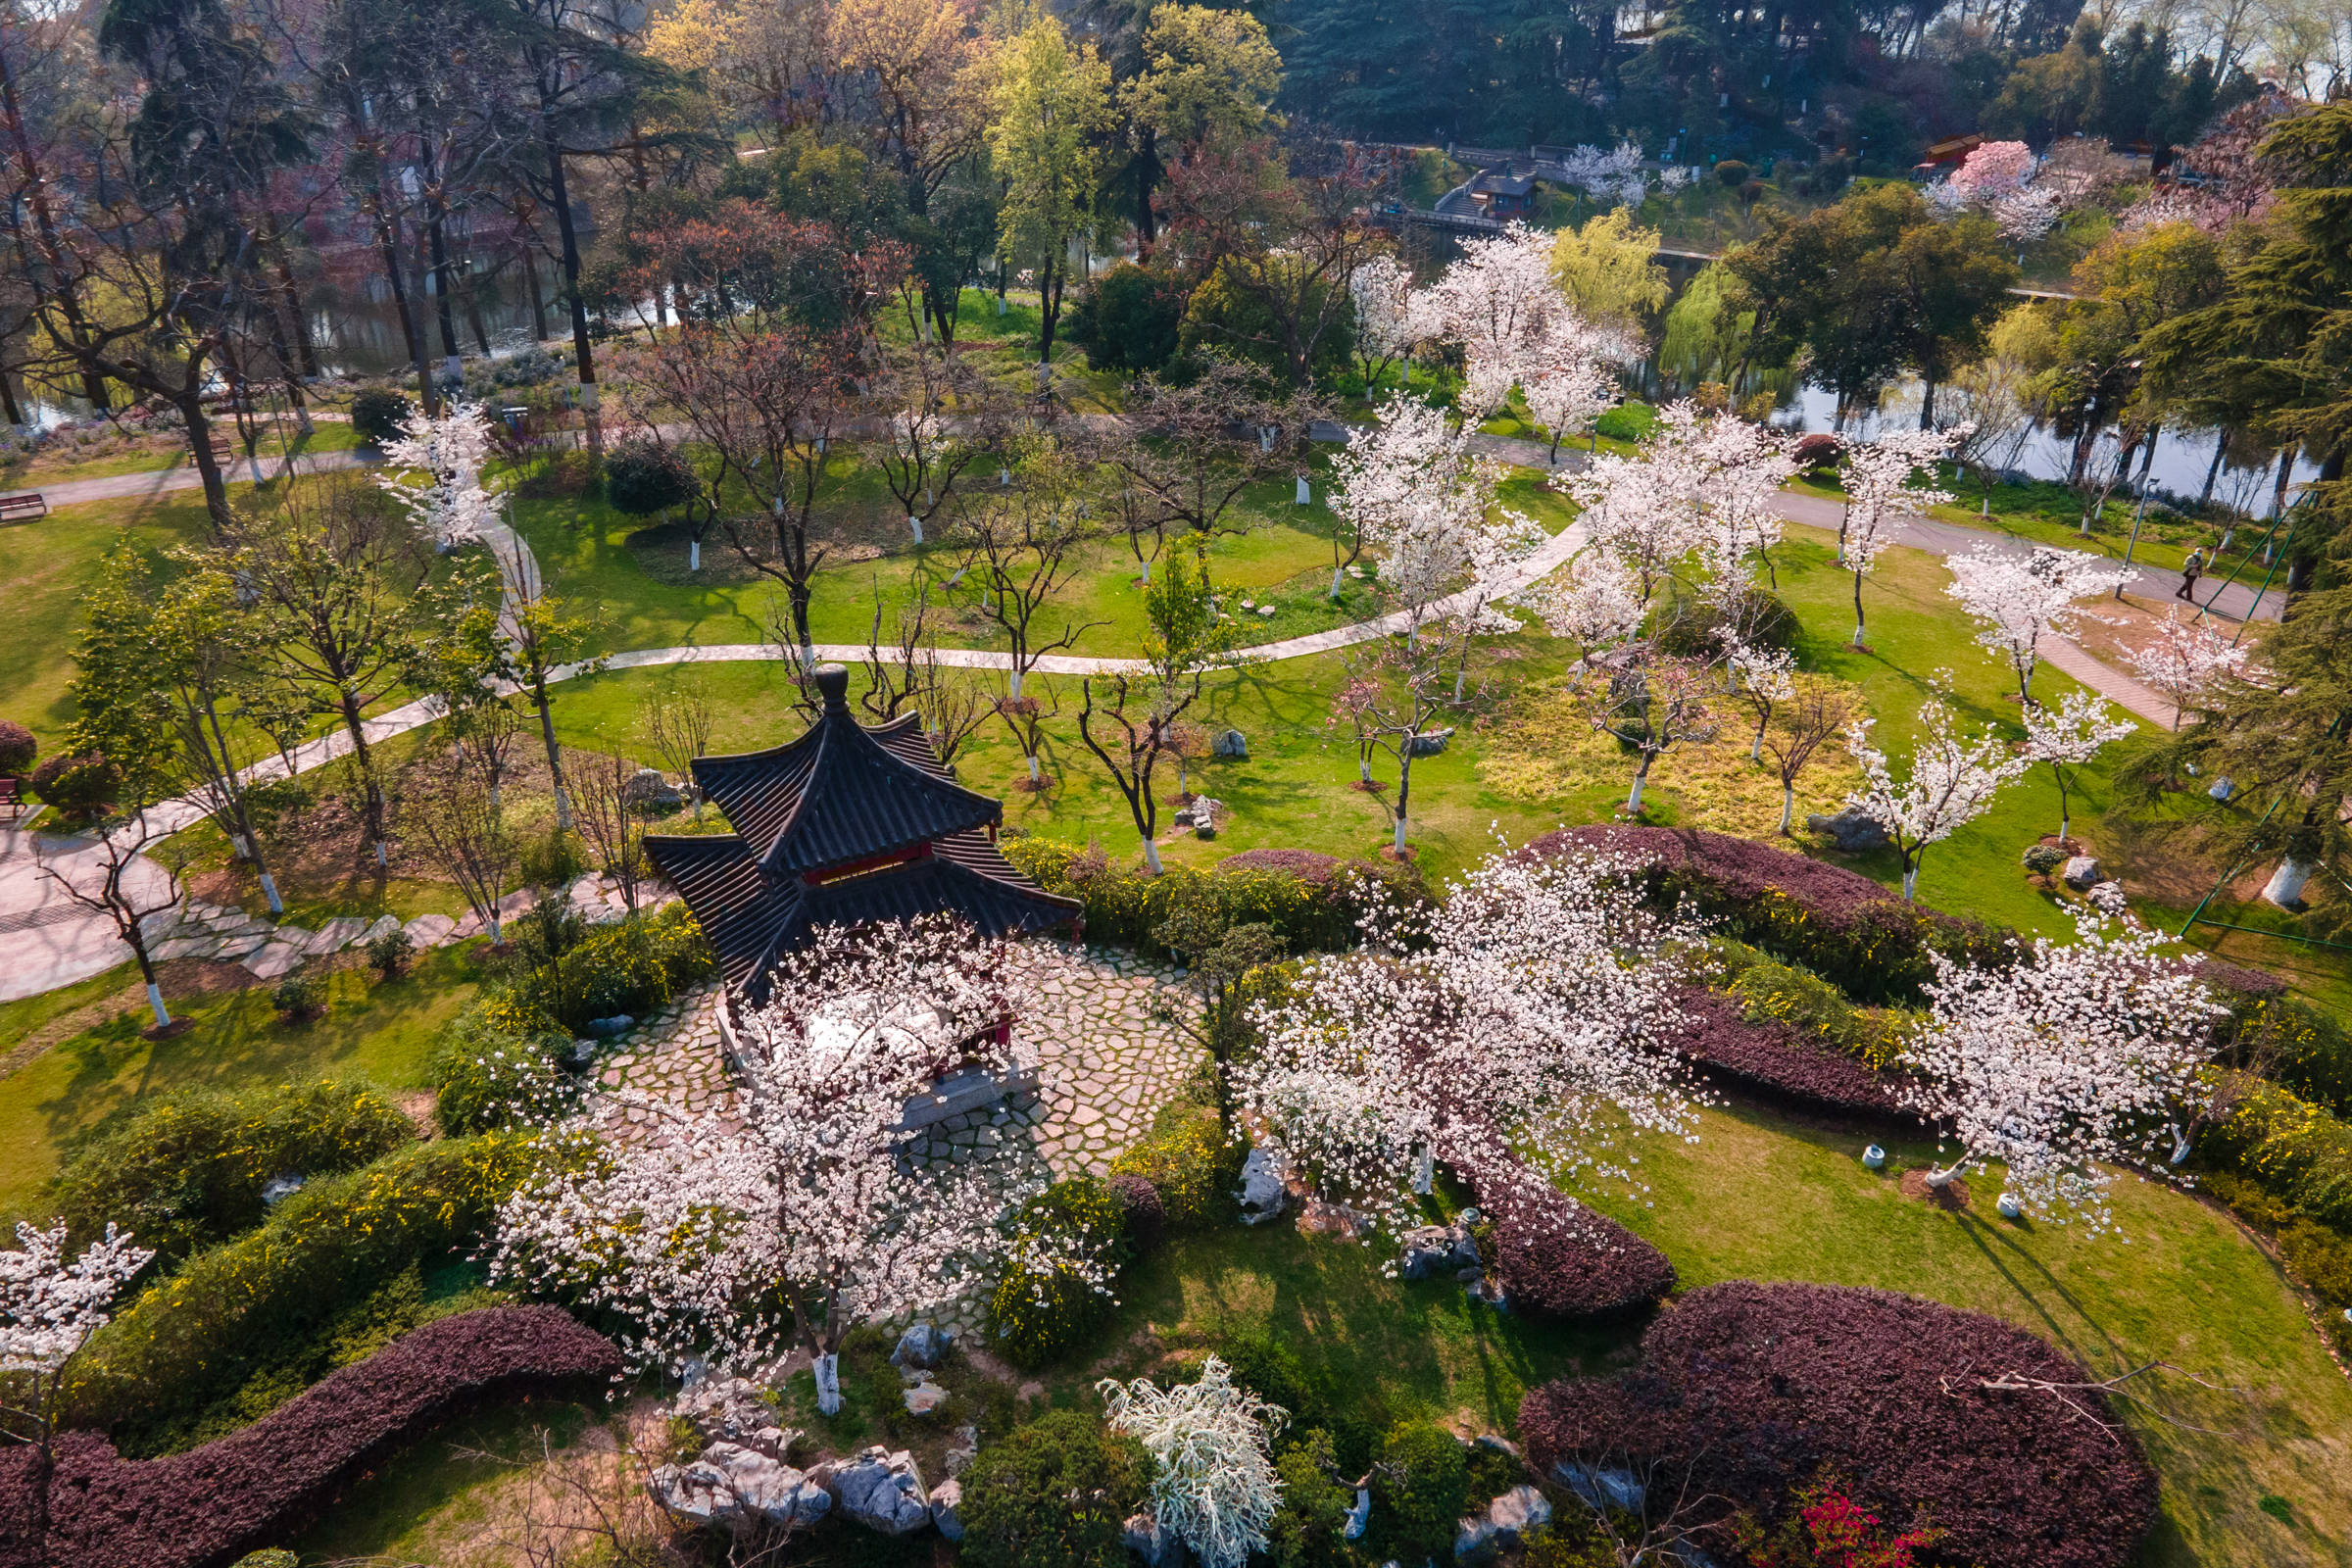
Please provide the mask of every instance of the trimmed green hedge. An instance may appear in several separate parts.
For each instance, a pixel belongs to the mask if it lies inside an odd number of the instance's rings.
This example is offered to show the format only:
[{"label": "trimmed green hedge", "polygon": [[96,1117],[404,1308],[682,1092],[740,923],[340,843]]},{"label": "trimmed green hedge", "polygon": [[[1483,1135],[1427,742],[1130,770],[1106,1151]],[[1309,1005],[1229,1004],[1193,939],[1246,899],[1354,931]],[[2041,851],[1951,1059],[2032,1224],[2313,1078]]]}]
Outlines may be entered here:
[{"label": "trimmed green hedge", "polygon": [[1291,953],[1345,950],[1356,945],[1359,920],[1377,899],[1406,904],[1427,903],[1428,895],[1415,871],[1379,862],[1349,862],[1337,867],[1327,880],[1317,881],[1280,870],[1251,868],[1203,870],[1172,865],[1157,876],[1111,867],[1100,851],[1051,839],[1007,837],[1000,846],[1009,860],[1047,890],[1082,901],[1087,937],[1093,941],[1127,946],[1163,958],[1171,956],[1155,935],[1181,902],[1205,901],[1226,925],[1262,924],[1272,927]]},{"label": "trimmed green hedge", "polygon": [[267,1213],[262,1191],[278,1176],[318,1177],[361,1167],[416,1139],[416,1128],[391,1101],[371,1088],[352,1083],[323,1081],[238,1091],[192,1090],[158,1098],[80,1145],[59,1178],[53,1199],[76,1245],[96,1237],[113,1221],[168,1264],[262,1223]]},{"label": "trimmed green hedge", "polygon": [[65,1425],[106,1429],[136,1420],[141,1429],[167,1428],[239,1387],[289,1342],[306,1338],[414,1266],[432,1270],[471,1245],[535,1155],[531,1144],[514,1134],[414,1145],[346,1174],[317,1180],[279,1203],[262,1226],[234,1241],[200,1252],[140,1295],[92,1340],[68,1380]]},{"label": "trimmed green hedge", "polygon": [[[681,903],[611,924],[587,926],[558,953],[538,955],[539,961],[520,964],[509,983],[507,1001],[515,1015],[511,1025],[532,1032],[551,1026],[574,1035],[592,1019],[622,1013],[641,1014],[674,1001],[684,990],[716,972],[716,959],[696,921]],[[524,921],[517,920],[514,931],[519,945],[525,935]]]},{"label": "trimmed green hedge", "polygon": [[2210,1171],[2203,1174],[2200,1185],[2251,1226],[2273,1241],[2289,1273],[2323,1301],[2329,1310],[2323,1317],[2324,1327],[2341,1349],[2352,1353],[2352,1323],[2342,1318],[2343,1309],[2352,1308],[2352,1235],[2305,1216],[2292,1204],[2279,1200],[2255,1182],[2227,1172]]}]

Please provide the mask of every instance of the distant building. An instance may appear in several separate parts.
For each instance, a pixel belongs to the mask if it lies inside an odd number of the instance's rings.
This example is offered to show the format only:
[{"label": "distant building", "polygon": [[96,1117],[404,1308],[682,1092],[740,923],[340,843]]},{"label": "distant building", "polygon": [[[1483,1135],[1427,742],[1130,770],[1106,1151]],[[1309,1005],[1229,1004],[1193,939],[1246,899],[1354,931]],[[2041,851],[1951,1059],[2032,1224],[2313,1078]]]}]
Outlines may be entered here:
[{"label": "distant building", "polygon": [[1485,216],[1498,220],[1526,217],[1532,213],[1537,182],[1534,174],[1514,174],[1507,166],[1501,169],[1484,172],[1470,181],[1469,191],[1471,198]]}]

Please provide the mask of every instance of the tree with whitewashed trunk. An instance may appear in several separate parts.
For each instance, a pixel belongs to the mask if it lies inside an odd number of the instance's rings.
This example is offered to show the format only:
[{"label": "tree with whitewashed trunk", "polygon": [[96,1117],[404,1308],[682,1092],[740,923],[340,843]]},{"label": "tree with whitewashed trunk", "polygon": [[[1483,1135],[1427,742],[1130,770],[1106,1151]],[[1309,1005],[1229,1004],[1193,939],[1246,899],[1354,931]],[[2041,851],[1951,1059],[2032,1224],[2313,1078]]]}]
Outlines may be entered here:
[{"label": "tree with whitewashed trunk", "polygon": [[1287,1422],[1288,1412],[1233,1382],[1228,1365],[1212,1353],[1205,1359],[1199,1381],[1162,1388],[1142,1377],[1125,1384],[1108,1378],[1097,1383],[1110,1428],[1139,1440],[1154,1464],[1152,1494],[1155,1525],[1181,1540],[1204,1568],[1240,1568],[1268,1543],[1267,1530],[1280,1503],[1281,1486],[1270,1455],[1270,1444]]},{"label": "tree with whitewashed trunk", "polygon": [[1414,313],[1410,271],[1393,257],[1380,254],[1359,265],[1349,278],[1349,289],[1355,312],[1354,347],[1367,397],[1375,396],[1390,368],[1409,357],[1420,338],[1421,318]]},{"label": "tree with whitewashed trunk", "polygon": [[1630,657],[1612,667],[1586,670],[1572,688],[1577,709],[1596,732],[1611,736],[1639,759],[1624,810],[1639,815],[1647,779],[1658,759],[1685,744],[1707,744],[1720,732],[1721,724],[1713,705],[1715,693],[1708,665],[1703,661],[1667,655],[1652,645],[1634,645]]},{"label": "tree with whitewashed trunk", "polygon": [[479,477],[492,453],[485,412],[478,403],[460,401],[447,404],[440,414],[412,413],[399,424],[400,435],[384,445],[385,466],[375,474],[375,482],[411,516],[423,536],[442,552],[477,539],[498,522],[499,504],[482,485]]},{"label": "tree with whitewashed trunk", "polygon": [[1776,505],[1780,492],[1797,472],[1793,436],[1723,414],[1696,419],[1690,431],[1698,482],[1697,559],[1708,597],[1730,620],[1736,617],[1754,581],[1756,564],[1771,567],[1771,551],[1784,538],[1785,524]]},{"label": "tree with whitewashed trunk", "polygon": [[1793,675],[1788,698],[1777,702],[1772,723],[1762,737],[1762,748],[1770,753],[1784,791],[1783,811],[1779,826],[1781,836],[1791,836],[1795,782],[1819,749],[1845,730],[1851,717],[1854,700],[1851,689],[1829,677],[1814,674]]},{"label": "tree with whitewashed trunk", "polygon": [[1614,554],[1632,573],[1641,599],[1646,606],[1669,581],[1677,579],[1707,534],[1701,500],[1709,469],[1701,450],[1702,416],[1690,402],[1679,402],[1659,411],[1659,424],[1632,458],[1607,453],[1592,456],[1580,472],[1550,481],[1577,504],[1590,542],[1587,547]]},{"label": "tree with whitewashed trunk", "polygon": [[1361,782],[1371,784],[1371,756],[1383,751],[1396,760],[1399,776],[1394,799],[1388,802],[1394,824],[1393,851],[1400,858],[1408,853],[1411,773],[1419,743],[1442,714],[1474,706],[1485,694],[1484,688],[1465,692],[1460,683],[1471,630],[1463,620],[1451,617],[1439,621],[1432,633],[1416,638],[1384,638],[1344,655],[1346,676],[1332,704],[1333,724],[1348,723],[1356,745]]},{"label": "tree with whitewashed trunk", "polygon": [[1555,322],[1575,315],[1551,274],[1552,237],[1514,220],[1498,235],[1462,240],[1461,254],[1434,283],[1414,296],[1411,307],[1422,335],[1460,346],[1468,379],[1459,403],[1465,423],[1473,425],[1499,406],[1520,377],[1521,364],[1529,345],[1547,334]]},{"label": "tree with whitewashed trunk", "polygon": [[2000,789],[2022,776],[2029,764],[1989,725],[1971,737],[1958,734],[1949,701],[1950,672],[1938,669],[1932,678],[1932,694],[1918,709],[1919,730],[1905,779],[1895,782],[1886,756],[1870,743],[1875,718],[1856,719],[1846,730],[1847,746],[1865,775],[1862,787],[1846,797],[1844,805],[1881,824],[1902,860],[1902,897],[1912,901],[1924,851],[1985,812]]},{"label": "tree with whitewashed trunk", "polygon": [[2083,620],[2106,621],[2080,601],[2109,594],[2129,579],[2129,573],[2089,554],[2038,546],[2024,554],[1982,542],[1966,553],[1946,560],[1953,580],[1943,590],[1979,622],[1978,643],[2011,662],[2022,704],[2033,706],[2030,685],[2044,638],[2069,637]]},{"label": "tree with whitewashed trunk", "polygon": [[1516,602],[1534,611],[1552,635],[1575,643],[1586,665],[1632,641],[1640,632],[1648,609],[1634,571],[1613,551],[1587,549],[1522,592]]},{"label": "tree with whitewashed trunk", "polygon": [[49,1492],[54,1470],[54,1442],[67,1369],[91,1337],[109,1321],[116,1296],[155,1255],[110,1222],[101,1237],[68,1261],[68,1224],[61,1218],[44,1230],[20,1220],[16,1228],[19,1250],[0,1252],[0,1372],[9,1375],[11,1393],[5,1407],[10,1436],[32,1446],[30,1540],[45,1544],[49,1534]]},{"label": "tree with whitewashed trunk", "polygon": [[2085,691],[2068,692],[2057,705],[2037,705],[2025,711],[2028,759],[2050,765],[2060,793],[2059,840],[2062,845],[2070,838],[2070,769],[2089,763],[2106,745],[2134,733],[2137,725],[2109,707],[2104,699]]},{"label": "tree with whitewashed trunk", "polygon": [[2056,1223],[2082,1216],[2095,1233],[2114,1226],[2104,1194],[2115,1178],[2106,1166],[2126,1163],[2160,1179],[2177,1179],[2182,1113],[2214,1050],[2213,1025],[2226,1014],[2198,975],[2200,961],[2120,912],[2118,908],[2079,914],[2077,939],[2068,945],[2037,938],[2006,963],[1971,965],[1932,953],[1938,976],[1927,985],[1931,1016],[1905,1044],[1906,1096],[1913,1108],[1950,1128],[1958,1157],[1927,1174],[1930,1186],[1944,1186],[1983,1161],[2006,1162],[2009,1190],[2028,1213]]},{"label": "tree with whitewashed trunk", "polygon": [[1838,556],[1841,565],[1853,574],[1853,600],[1856,622],[1851,646],[1863,649],[1865,633],[1862,582],[1892,543],[1903,518],[1951,502],[1950,493],[1913,478],[1920,469],[1930,471],[1967,435],[1965,426],[1940,429],[1884,431],[1868,442],[1847,445],[1841,461],[1840,477],[1845,496],[1838,536]]},{"label": "tree with whitewashed trunk", "polygon": [[1550,432],[1549,462],[1556,466],[1563,437],[1594,431],[1597,418],[1621,400],[1613,365],[1625,362],[1623,340],[1613,334],[1605,334],[1575,318],[1562,318],[1524,349],[1519,374],[1522,391],[1535,423]]},{"label": "tree with whitewashed trunk", "polygon": [[176,867],[149,857],[148,851],[160,848],[182,825],[159,809],[151,794],[87,841],[54,840],[30,834],[32,853],[40,875],[73,904],[107,920],[139,966],[156,1030],[169,1029],[172,1023],[162,991],[149,925],[179,908],[184,895]]},{"label": "tree with whitewashed trunk", "polygon": [[2136,675],[2168,699],[2174,709],[2172,728],[2178,732],[2182,712],[2219,688],[2223,680],[2243,674],[2250,658],[2250,650],[2236,645],[2216,621],[2193,616],[2183,619],[2177,607],[2170,609],[2147,642],[2127,651],[2127,660]]},{"label": "tree with whitewashed trunk", "polygon": [[1757,717],[1751,743],[1750,761],[1761,761],[1765,734],[1780,705],[1794,699],[1797,660],[1792,651],[1752,645],[1734,639],[1727,650],[1726,667],[1734,692]]},{"label": "tree with whitewashed trunk", "polygon": [[1645,1134],[1690,1141],[1695,1128],[1689,1073],[1672,1047],[1685,1022],[1677,997],[1702,932],[1677,915],[1659,915],[1642,900],[1638,860],[1580,850],[1557,858],[1498,853],[1461,878],[1444,903],[1414,913],[1382,905],[1368,914],[1361,948],[1309,960],[1284,999],[1252,1005],[1262,1047],[1236,1074],[1238,1100],[1258,1129],[1258,1142],[1323,1198],[1362,1207],[1394,1232],[1414,1224],[1413,1200],[1441,1161],[1490,1195],[1537,1184],[1592,1182],[1645,1195],[1630,1140]]},{"label": "tree with whitewashed trunk", "polygon": [[758,1375],[792,1347],[811,1356],[821,1411],[840,1411],[837,1352],[855,1326],[922,1312],[987,1283],[1016,1244],[1010,1217],[1036,1187],[995,1179],[979,1164],[920,1173],[906,1162],[905,1105],[951,1066],[1011,1067],[1010,1030],[1025,1006],[1011,949],[946,915],[847,929],[829,927],[774,968],[770,1003],[742,1013],[733,1102],[702,1112],[627,1093],[617,1102],[646,1116],[629,1141],[596,1144],[579,1122],[550,1134],[586,1147],[570,1159],[549,1161],[502,1203],[489,1257],[492,1279],[578,1303],[619,1320],[622,1349],[638,1367],[679,1374],[693,1358]]}]

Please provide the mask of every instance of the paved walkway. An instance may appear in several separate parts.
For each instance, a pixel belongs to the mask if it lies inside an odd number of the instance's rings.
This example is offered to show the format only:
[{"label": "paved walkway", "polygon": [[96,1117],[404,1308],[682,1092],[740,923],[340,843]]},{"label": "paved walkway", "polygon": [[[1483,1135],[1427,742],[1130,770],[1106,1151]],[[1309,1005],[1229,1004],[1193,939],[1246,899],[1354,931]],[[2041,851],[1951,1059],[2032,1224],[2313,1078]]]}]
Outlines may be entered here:
[{"label": "paved walkway", "polygon": [[[30,486],[17,493],[39,493],[52,509],[87,502],[107,500],[150,500],[162,494],[202,488],[202,475],[192,466]],[[370,466],[381,461],[379,456],[369,451],[345,450],[296,456],[291,466],[298,473],[338,471]],[[223,466],[223,475],[230,483],[243,482],[251,476],[237,472],[246,466],[241,455]],[[286,466],[271,460],[277,470],[271,477],[282,477]]]}]

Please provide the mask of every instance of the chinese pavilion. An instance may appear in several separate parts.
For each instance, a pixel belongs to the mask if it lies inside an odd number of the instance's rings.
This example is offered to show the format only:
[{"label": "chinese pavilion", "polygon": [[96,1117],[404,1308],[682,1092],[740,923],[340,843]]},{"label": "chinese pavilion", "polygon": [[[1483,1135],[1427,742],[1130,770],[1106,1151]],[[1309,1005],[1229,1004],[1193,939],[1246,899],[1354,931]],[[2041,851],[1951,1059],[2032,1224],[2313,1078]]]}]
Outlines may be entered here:
[{"label": "chinese pavilion", "polygon": [[806,732],[786,745],[758,753],[695,759],[693,780],[737,831],[724,836],[647,836],[649,856],[688,905],[717,954],[730,997],[755,1007],[768,1001],[769,972],[778,956],[807,945],[817,930],[947,911],[992,937],[1076,925],[1080,904],[1048,893],[1015,869],[995,847],[1003,805],[956,784],[911,714],[872,729],[858,724],[847,706],[848,671],[837,663],[814,671],[823,710]]}]

